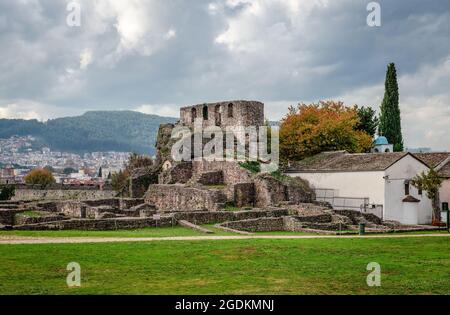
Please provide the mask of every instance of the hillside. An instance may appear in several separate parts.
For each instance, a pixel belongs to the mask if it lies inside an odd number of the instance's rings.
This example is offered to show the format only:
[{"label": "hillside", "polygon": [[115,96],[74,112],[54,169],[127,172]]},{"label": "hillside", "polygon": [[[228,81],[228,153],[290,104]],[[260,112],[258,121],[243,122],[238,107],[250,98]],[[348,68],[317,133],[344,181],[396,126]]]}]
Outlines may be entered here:
[{"label": "hillside", "polygon": [[36,137],[44,144],[55,150],[78,153],[100,151],[112,151],[135,152],[149,154],[155,154],[154,146],[158,130],[160,124],[174,122],[178,119],[145,114],[131,111],[95,111],[88,112],[81,116],[54,119],[43,123],[36,120],[16,120],[0,119],[0,138],[8,138],[15,135],[31,135]]}]

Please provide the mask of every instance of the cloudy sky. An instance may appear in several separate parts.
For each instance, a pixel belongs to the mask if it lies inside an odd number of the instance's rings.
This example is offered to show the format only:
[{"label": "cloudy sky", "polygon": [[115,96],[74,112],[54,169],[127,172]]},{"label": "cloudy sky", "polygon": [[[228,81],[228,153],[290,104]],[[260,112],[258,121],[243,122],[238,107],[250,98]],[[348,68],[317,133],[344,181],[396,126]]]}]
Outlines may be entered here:
[{"label": "cloudy sky", "polygon": [[67,6],[72,0],[0,0],[0,118],[46,119],[80,114],[89,110],[129,109],[167,116],[178,116],[178,106],[234,99],[252,99],[266,102],[266,116],[272,120],[283,118],[289,105],[328,99],[341,100],[349,105],[356,104],[379,108],[383,95],[386,66],[390,62],[396,62],[399,79],[403,128],[406,145],[410,147],[431,147],[436,150],[450,150],[450,0],[381,0],[381,27],[367,26],[367,0],[122,0],[77,0],[81,7],[81,27],[67,26]]}]

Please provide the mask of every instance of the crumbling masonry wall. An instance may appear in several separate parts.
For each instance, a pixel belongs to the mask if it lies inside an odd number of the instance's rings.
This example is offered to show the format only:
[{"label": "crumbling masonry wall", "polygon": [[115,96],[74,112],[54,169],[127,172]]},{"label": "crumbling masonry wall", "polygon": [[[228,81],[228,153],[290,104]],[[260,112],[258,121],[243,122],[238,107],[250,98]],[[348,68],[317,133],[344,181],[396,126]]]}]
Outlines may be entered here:
[{"label": "crumbling masonry wall", "polygon": [[151,185],[145,196],[145,202],[155,206],[158,211],[166,212],[187,211],[216,211],[224,207],[226,200],[226,196],[222,190],[214,189],[205,189],[190,187],[182,185]]},{"label": "crumbling masonry wall", "polygon": [[193,128],[195,119],[203,119],[203,128],[214,126],[217,126],[223,128],[230,126],[255,126],[259,127],[264,125],[264,104],[256,101],[229,101],[225,102],[202,104],[181,108],[180,115],[182,125]]}]

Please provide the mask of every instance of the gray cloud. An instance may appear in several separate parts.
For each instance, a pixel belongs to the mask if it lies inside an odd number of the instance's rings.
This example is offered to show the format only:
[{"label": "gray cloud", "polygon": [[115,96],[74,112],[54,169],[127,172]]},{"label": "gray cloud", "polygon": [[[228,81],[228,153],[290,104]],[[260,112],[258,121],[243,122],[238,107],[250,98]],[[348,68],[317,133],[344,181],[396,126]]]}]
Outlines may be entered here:
[{"label": "gray cloud", "polygon": [[204,0],[194,1],[172,0],[165,1],[149,0],[79,0],[82,6],[82,25],[79,29],[66,26],[66,1],[46,0],[0,1],[0,117],[49,118],[77,113],[93,109],[134,109],[150,113],[175,114],[178,106],[193,103],[230,99],[257,99],[266,102],[268,119],[280,119],[286,112],[287,106],[303,101],[316,101],[322,99],[342,99],[349,103],[378,107],[383,93],[383,83],[387,63],[396,62],[398,70],[406,144],[412,146],[432,146],[436,149],[450,150],[450,140],[442,136],[448,128],[450,100],[450,69],[447,65],[450,55],[450,2],[443,0],[412,0],[382,1],[382,28],[371,28],[366,25],[366,0],[331,1],[327,0]]}]

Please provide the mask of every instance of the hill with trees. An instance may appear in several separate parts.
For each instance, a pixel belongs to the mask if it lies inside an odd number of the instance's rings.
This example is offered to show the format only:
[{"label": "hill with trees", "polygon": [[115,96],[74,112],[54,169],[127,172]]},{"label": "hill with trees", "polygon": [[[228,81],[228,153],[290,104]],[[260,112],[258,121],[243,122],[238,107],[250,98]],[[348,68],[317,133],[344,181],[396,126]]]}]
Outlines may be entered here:
[{"label": "hill with trees", "polygon": [[134,152],[145,154],[155,154],[154,145],[160,124],[176,122],[177,118],[171,118],[145,114],[132,111],[91,111],[81,116],[60,118],[42,122],[35,120],[0,119],[0,138],[8,138],[15,135],[23,136],[31,135],[37,138],[40,143],[49,147],[54,151],[63,151],[76,153],[113,151]]}]

